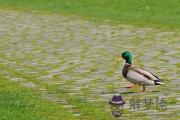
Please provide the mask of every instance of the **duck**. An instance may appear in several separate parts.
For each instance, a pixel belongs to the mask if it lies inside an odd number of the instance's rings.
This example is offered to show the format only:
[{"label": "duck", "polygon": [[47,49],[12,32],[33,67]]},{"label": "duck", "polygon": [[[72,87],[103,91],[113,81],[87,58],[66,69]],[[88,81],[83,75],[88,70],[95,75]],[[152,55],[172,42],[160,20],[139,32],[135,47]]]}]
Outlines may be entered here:
[{"label": "duck", "polygon": [[136,66],[132,65],[132,53],[128,51],[124,51],[123,53],[122,51],[121,58],[123,60],[125,60],[125,62],[124,66],[122,70],[122,74],[124,78],[130,82],[129,86],[126,88],[132,88],[136,86],[137,85],[143,86],[142,87],[141,93],[142,91],[143,93],[146,89],[145,86],[152,86],[165,84],[161,81],[164,81],[162,80],[152,73]]}]

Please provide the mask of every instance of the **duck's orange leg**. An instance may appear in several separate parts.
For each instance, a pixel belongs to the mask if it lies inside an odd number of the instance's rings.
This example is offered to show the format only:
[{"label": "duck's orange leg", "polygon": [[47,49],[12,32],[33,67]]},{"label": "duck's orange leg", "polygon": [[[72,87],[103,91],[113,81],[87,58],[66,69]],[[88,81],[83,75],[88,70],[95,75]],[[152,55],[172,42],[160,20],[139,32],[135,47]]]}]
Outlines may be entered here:
[{"label": "duck's orange leg", "polygon": [[145,92],[145,85],[143,85],[143,87],[141,91],[141,92]]}]

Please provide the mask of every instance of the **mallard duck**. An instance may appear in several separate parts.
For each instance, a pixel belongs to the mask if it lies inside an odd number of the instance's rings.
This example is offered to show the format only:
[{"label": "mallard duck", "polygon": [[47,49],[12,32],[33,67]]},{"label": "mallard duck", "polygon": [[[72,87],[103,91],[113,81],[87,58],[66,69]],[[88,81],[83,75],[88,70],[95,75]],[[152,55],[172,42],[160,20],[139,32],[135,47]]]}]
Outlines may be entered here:
[{"label": "mallard duck", "polygon": [[155,75],[150,72],[149,72],[145,70],[132,65],[132,56],[131,52],[127,51],[124,51],[121,55],[122,59],[124,59],[126,63],[125,64],[123,68],[122,73],[125,79],[129,81],[130,83],[131,81],[131,83],[128,88],[131,88],[135,86],[135,85],[139,85],[143,86],[142,92],[146,91],[145,90],[145,86],[149,86],[158,85],[164,84],[161,79],[160,79]]}]

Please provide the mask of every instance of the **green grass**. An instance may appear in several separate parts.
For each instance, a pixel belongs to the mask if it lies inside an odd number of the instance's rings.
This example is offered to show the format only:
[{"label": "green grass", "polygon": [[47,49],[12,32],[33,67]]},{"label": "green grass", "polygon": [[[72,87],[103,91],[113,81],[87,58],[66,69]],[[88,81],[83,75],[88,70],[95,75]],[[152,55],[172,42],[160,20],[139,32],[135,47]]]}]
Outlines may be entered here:
[{"label": "green grass", "polygon": [[108,21],[121,23],[126,24],[131,24],[135,25],[140,26],[154,27],[179,29],[180,27],[180,6],[179,8],[180,1],[178,0],[123,0],[70,0],[51,0],[53,1],[45,0],[0,0],[0,7],[13,9],[24,10],[41,11],[52,12],[82,16],[84,18],[92,19],[98,21]]},{"label": "green grass", "polygon": [[[95,104],[87,102],[79,97],[80,96],[71,96],[67,95],[68,91],[64,88],[60,88],[56,85],[52,86],[53,85],[50,86],[47,84],[42,83],[34,78],[36,77],[34,76],[28,77],[31,76],[27,74],[22,71],[16,71],[6,66],[2,65],[0,65],[0,67],[4,70],[2,71],[7,71],[13,75],[15,77],[22,77],[29,81],[32,81],[39,85],[43,86],[44,87],[50,92],[56,94],[58,98],[62,99],[66,99],[67,101],[73,105],[78,109],[79,109],[83,116],[87,116],[88,117],[84,119],[90,120],[94,119],[99,120],[107,120],[112,119],[112,117],[109,113],[108,109],[110,109],[111,108],[106,108],[106,110],[102,107],[109,107],[107,103],[98,102],[98,104]],[[40,111],[44,110],[46,112],[39,112],[39,114],[37,116],[37,120],[41,118],[39,117],[43,117],[43,119],[51,119],[52,115],[57,117],[57,120],[62,119],[67,120],[76,119],[69,113],[67,113],[66,109],[62,109],[62,106],[58,104],[50,105],[54,103],[53,102],[50,104],[47,103],[47,101],[44,100],[38,101],[38,103],[33,103],[35,104],[39,104],[40,108],[36,110],[35,106],[32,114],[29,114],[29,116],[34,116],[34,112]],[[32,101],[32,104],[35,99],[39,99],[35,96],[29,97],[29,95],[23,95],[27,93],[26,92],[25,90],[27,90],[20,86],[16,89],[20,91],[17,93],[21,95],[18,96],[23,96],[23,99],[24,99],[29,102],[31,103]],[[11,102],[14,104],[19,103],[23,103],[23,101],[17,101],[22,99],[22,98],[17,99],[16,97],[15,99],[11,99]],[[16,91],[11,86],[11,81],[8,81],[8,83],[10,83],[5,86],[7,87],[3,89],[6,90],[7,90],[9,86],[9,90]],[[19,111],[18,110],[14,112],[16,114],[12,114],[13,118],[17,113],[18,114]],[[17,106],[19,107],[21,112],[23,108],[20,107],[24,105],[24,104]],[[27,106],[25,109],[30,110],[31,108]],[[17,118],[22,117],[22,119],[25,117],[19,116],[23,114],[21,113]],[[2,99],[6,99],[6,97],[2,95]],[[13,110],[13,107],[10,107],[9,110]],[[6,110],[2,109],[3,110],[1,111],[6,113]],[[7,103],[3,103],[3,104],[5,107]],[[48,111],[51,110],[52,108],[52,111]],[[31,92],[31,90],[28,91]],[[7,101],[8,103],[10,102],[8,101]],[[25,103],[25,104],[29,105],[26,103]],[[51,106],[50,108],[48,107]],[[101,110],[103,109],[104,111]],[[4,114],[7,115],[9,114]]]},{"label": "green grass", "polygon": [[60,119],[60,118],[65,120],[70,119],[76,120],[75,119],[75,117],[64,109],[63,107],[47,100],[41,100],[43,99],[39,98],[38,93],[29,89],[25,89],[25,88],[5,78],[0,75],[0,83],[1,81],[0,88],[0,113],[0,120],[24,120],[28,118],[28,120],[35,120]]}]

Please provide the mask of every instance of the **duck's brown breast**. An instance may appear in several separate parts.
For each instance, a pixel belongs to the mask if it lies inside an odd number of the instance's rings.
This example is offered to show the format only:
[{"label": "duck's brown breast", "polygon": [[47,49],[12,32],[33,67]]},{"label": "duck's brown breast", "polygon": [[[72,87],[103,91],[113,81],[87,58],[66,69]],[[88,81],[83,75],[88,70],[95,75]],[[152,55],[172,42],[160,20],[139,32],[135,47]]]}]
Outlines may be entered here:
[{"label": "duck's brown breast", "polygon": [[125,78],[126,78],[129,68],[130,70],[131,64],[128,64],[126,63],[123,68],[122,73],[124,77]]}]

